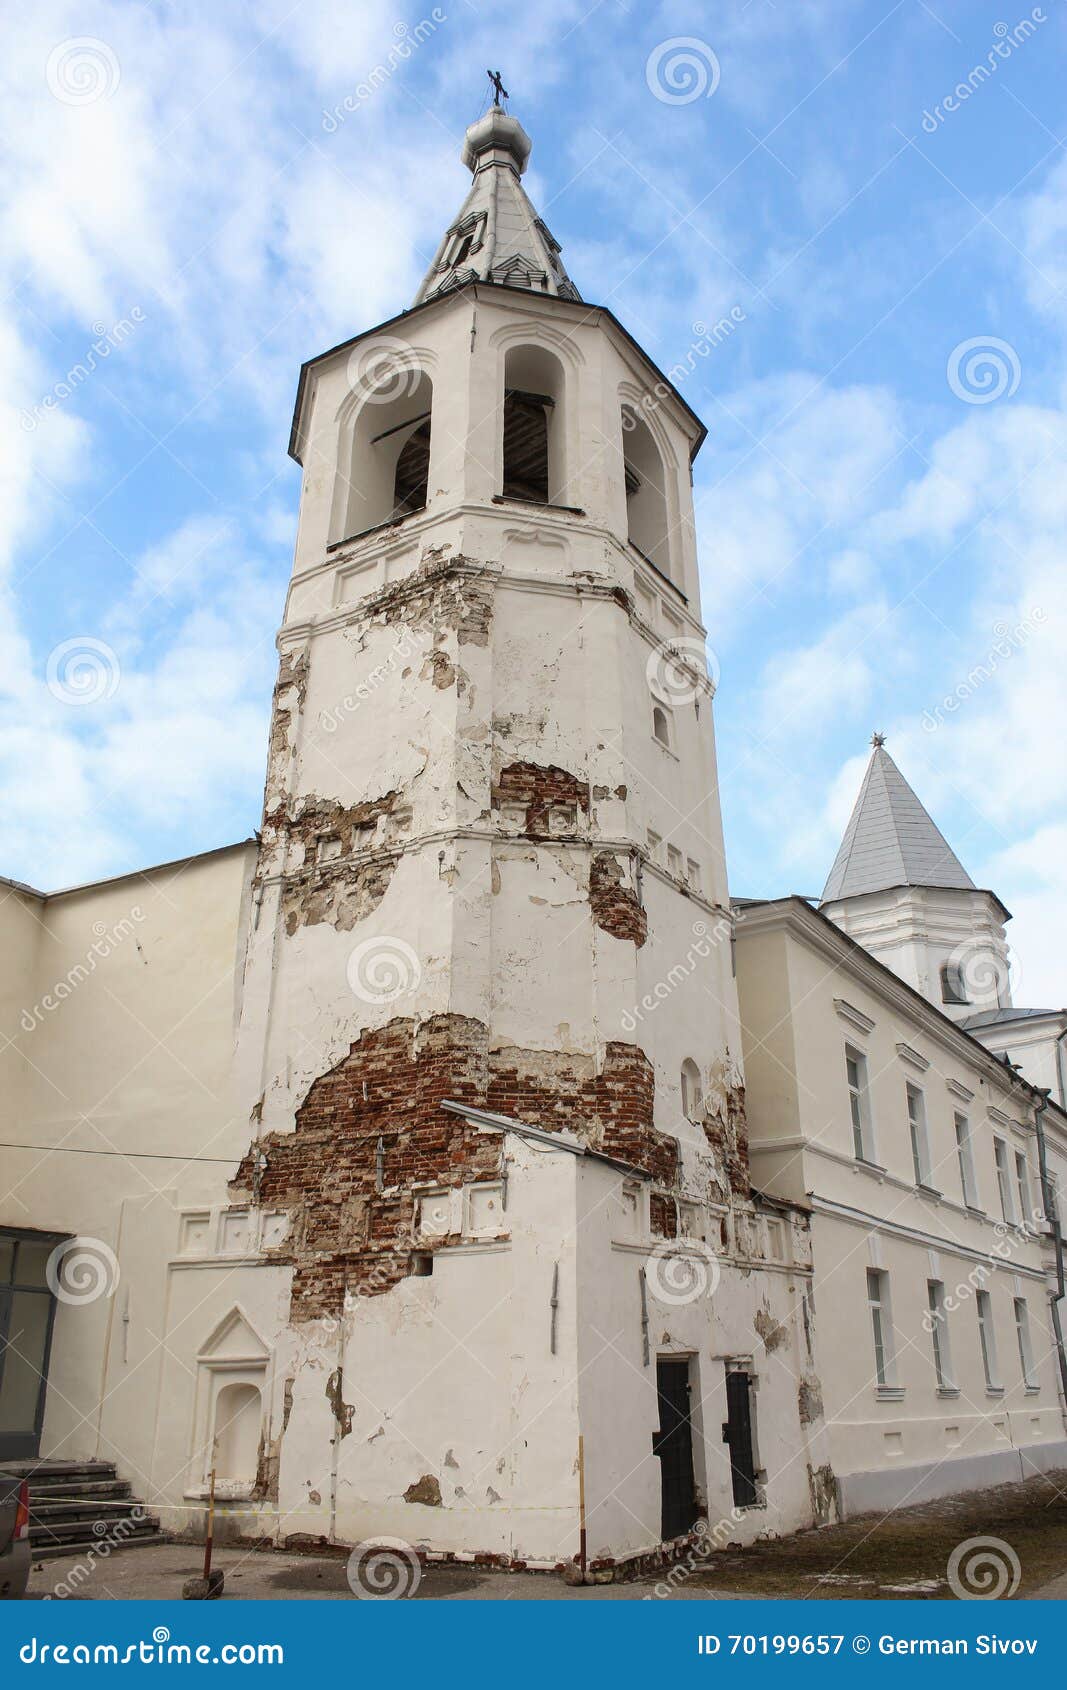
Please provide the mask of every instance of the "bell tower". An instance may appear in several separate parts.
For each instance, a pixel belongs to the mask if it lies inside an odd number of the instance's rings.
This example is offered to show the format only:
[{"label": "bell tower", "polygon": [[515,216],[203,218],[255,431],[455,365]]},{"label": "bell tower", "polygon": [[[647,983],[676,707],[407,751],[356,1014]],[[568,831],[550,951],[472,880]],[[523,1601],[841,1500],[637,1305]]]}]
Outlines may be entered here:
[{"label": "bell tower", "polygon": [[[309,362],[301,372],[290,448],[303,473],[296,555],[283,624],[238,1050],[253,1142],[233,1189],[290,1217],[277,1262],[288,1269],[285,1348],[293,1359],[280,1468],[282,1505],[296,1497],[327,1438],[315,1358],[327,1349],[351,1438],[337,1432],[330,1529],[349,1539],[382,1529],[434,1544],[566,1559],[575,1530],[574,1454],[603,1268],[583,1279],[582,1254],[610,1223],[634,1252],[681,1234],[722,1247],[732,1206],[750,1202],[731,935],[689,469],[706,431],[687,404],[607,308],[583,303],[521,182],[532,143],[519,122],[496,104],[465,136],[471,187],[408,311]],[[649,1453],[657,1412],[646,1299],[642,1355],[636,1262],[624,1254],[626,1323],[642,1408],[625,1440],[590,1457],[589,1498],[643,1461],[647,1496],[600,1518],[604,1543],[661,1538],[658,1465]],[[496,1429],[477,1434],[478,1450],[501,1447],[476,1485],[491,1513],[467,1518],[476,1451],[462,1452],[464,1417],[484,1413]],[[609,1183],[586,1215],[574,1181],[587,1153]],[[495,1336],[482,1380],[444,1338],[477,1349],[476,1328]],[[476,1397],[436,1430],[456,1364]],[[560,1161],[555,1197],[535,1196]]]}]

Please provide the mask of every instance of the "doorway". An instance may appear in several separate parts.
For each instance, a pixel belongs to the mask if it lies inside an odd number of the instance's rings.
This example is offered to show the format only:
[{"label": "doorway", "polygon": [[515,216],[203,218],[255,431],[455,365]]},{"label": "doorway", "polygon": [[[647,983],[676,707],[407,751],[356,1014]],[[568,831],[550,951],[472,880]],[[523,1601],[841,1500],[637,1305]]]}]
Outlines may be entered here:
[{"label": "doorway", "polygon": [[657,1362],[657,1384],[659,1407],[659,1428],[653,1439],[653,1453],[659,1458],[661,1466],[661,1536],[664,1541],[683,1535],[691,1530],[698,1516],[694,1479],[692,1425],[690,1409],[690,1361],[688,1357],[658,1357]]},{"label": "doorway", "polygon": [[39,1455],[55,1304],[46,1276],[47,1261],[64,1236],[14,1229],[0,1229],[0,1459],[28,1459]]},{"label": "doorway", "polygon": [[757,1484],[751,1408],[751,1377],[747,1372],[728,1368],[726,1372],[726,1386],[727,1420],[723,1425],[723,1440],[729,1448],[734,1506],[739,1507],[752,1506],[758,1502],[759,1496]]}]

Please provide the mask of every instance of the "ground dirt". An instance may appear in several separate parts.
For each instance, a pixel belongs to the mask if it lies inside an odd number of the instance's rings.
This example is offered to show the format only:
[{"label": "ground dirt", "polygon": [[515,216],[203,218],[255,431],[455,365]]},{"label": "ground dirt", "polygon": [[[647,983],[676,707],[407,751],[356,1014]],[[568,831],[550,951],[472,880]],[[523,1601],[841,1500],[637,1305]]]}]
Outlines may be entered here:
[{"label": "ground dirt", "polygon": [[833,1598],[881,1599],[952,1598],[947,1576],[949,1557],[961,1543],[976,1537],[1001,1539],[1017,1555],[1022,1574],[1015,1596],[1031,1598],[1067,1571],[1067,1471],[1038,1476],[1020,1484],[1006,1485],[884,1514],[865,1515],[843,1524],[804,1531],[788,1537],[714,1554],[691,1577],[692,1583],[713,1586],[717,1594],[804,1599]]}]

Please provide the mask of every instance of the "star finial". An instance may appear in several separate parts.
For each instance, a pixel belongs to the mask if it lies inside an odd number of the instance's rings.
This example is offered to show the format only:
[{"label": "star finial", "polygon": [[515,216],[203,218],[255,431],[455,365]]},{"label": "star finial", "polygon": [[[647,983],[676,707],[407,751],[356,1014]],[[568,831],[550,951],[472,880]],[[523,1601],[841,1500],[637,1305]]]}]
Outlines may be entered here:
[{"label": "star finial", "polygon": [[877,731],[872,734],[870,744],[876,749],[884,747],[886,740],[886,734]]},{"label": "star finial", "polygon": [[487,69],[487,74],[493,87],[494,95],[494,104],[500,106],[510,97],[503,85],[501,72]]}]

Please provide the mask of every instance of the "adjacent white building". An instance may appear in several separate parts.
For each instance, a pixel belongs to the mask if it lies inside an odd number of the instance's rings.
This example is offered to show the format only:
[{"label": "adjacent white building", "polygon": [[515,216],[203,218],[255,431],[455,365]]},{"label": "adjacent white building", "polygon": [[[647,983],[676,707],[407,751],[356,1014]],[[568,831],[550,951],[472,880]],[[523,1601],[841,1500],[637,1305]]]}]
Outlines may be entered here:
[{"label": "adjacent white building", "polygon": [[706,432],[680,395],[607,309],[582,302],[521,183],[531,145],[519,122],[495,107],[466,136],[472,187],[409,311],[312,360],[301,372],[291,447],[303,473],[296,557],[282,623],[261,832],[256,842],[53,896],[9,884],[3,901],[5,1125],[0,1291],[10,1341],[0,1376],[0,1456],[113,1460],[173,1531],[199,1532],[211,1469],[231,1535],[285,1542],[401,1540],[421,1553],[548,1567],[631,1568],[706,1517],[723,1544],[1067,1460],[1049,1289],[1057,1257],[1037,1143],[1060,1165],[1066,1120],[988,1042],[990,1006],[974,996],[974,953],[1002,968],[1005,909],[973,886],[880,745],[819,911],[796,899],[732,908],[726,881],[689,471]]}]

